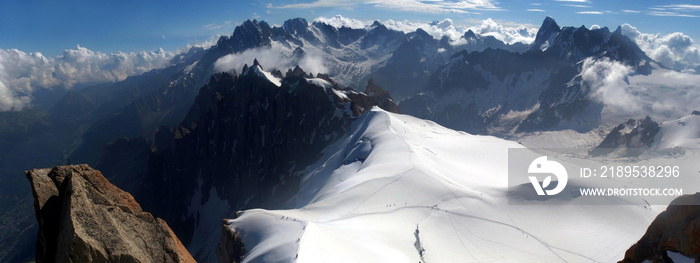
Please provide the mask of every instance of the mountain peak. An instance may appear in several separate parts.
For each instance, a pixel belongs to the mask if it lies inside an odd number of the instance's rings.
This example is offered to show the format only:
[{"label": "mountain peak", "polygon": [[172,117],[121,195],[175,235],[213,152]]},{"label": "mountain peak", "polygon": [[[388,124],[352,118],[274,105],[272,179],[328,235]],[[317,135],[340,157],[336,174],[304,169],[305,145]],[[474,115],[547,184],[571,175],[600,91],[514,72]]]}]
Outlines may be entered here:
[{"label": "mountain peak", "polygon": [[241,24],[241,26],[248,27],[252,26],[255,27],[258,23],[258,21],[254,19],[253,20],[247,19]]},{"label": "mountain peak", "polygon": [[561,28],[551,16],[547,16],[544,20],[542,24],[537,33],[535,41],[531,44],[531,49],[538,49],[542,50],[547,48],[551,43],[551,38],[560,32],[561,32]]},{"label": "mountain peak", "polygon": [[248,19],[234,29],[234,31],[230,38],[221,40],[220,43],[228,47],[231,53],[239,52],[250,48],[270,45],[271,40],[270,39],[272,33],[269,24],[263,21],[251,20]]},{"label": "mountain peak", "polygon": [[432,36],[422,29],[421,28],[417,28],[415,32],[415,36],[419,38],[419,39],[426,40],[433,39]]},{"label": "mountain peak", "polygon": [[263,68],[257,60],[258,59],[254,59],[253,65],[249,67],[245,64],[241,74],[241,76],[253,76],[257,78],[261,78],[264,79],[278,87],[282,86],[281,85],[281,79],[283,76],[279,70],[274,70],[270,72],[264,70]]},{"label": "mountain peak", "polygon": [[470,29],[466,32],[465,31],[464,38],[467,39],[476,39],[477,37],[475,33],[475,32]]},{"label": "mountain peak", "polygon": [[308,27],[308,23],[306,19],[302,18],[293,18],[295,19],[290,19],[285,21],[282,27],[284,30],[291,34],[297,34],[302,33],[306,31]]},{"label": "mountain peak", "polygon": [[544,20],[542,24],[541,28],[555,28],[555,26],[557,30],[561,28],[559,26],[556,22],[551,16],[547,16]]},{"label": "mountain peak", "polygon": [[258,61],[256,57],[253,62],[253,66],[259,66],[262,70],[262,67]]},{"label": "mountain peak", "polygon": [[619,25],[613,33],[615,35],[622,35],[622,29],[620,25]]},{"label": "mountain peak", "polygon": [[372,25],[370,26],[371,30],[371,31],[380,32],[386,32],[390,30],[385,26],[385,25],[378,21],[374,21]]},{"label": "mountain peak", "polygon": [[297,64],[294,69],[288,69],[287,73],[286,73],[285,77],[302,77],[306,75],[306,74]]}]

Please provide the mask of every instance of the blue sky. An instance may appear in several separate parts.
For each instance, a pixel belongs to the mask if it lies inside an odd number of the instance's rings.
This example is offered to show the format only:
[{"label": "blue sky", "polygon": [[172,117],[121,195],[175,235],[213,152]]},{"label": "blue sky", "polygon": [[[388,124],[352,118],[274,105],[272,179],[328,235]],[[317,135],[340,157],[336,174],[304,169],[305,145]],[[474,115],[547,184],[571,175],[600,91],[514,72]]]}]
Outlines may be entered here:
[{"label": "blue sky", "polygon": [[364,0],[356,1],[334,0],[250,1],[213,0],[191,1],[154,1],[114,0],[98,1],[74,0],[59,1],[47,0],[27,0],[22,1],[4,1],[0,10],[0,48],[5,49],[15,48],[27,52],[41,52],[47,56],[56,56],[66,49],[74,49],[78,45],[97,51],[104,52],[154,50],[160,48],[173,51],[188,44],[205,41],[218,34],[230,34],[236,26],[246,19],[253,18],[275,24],[280,24],[288,18],[303,17],[309,20],[322,16],[331,17],[339,14],[351,18],[366,20],[406,20],[429,21],[451,18],[457,25],[477,24],[488,17],[505,24],[522,24],[538,27],[546,15],[553,16],[560,25],[589,26],[595,24],[613,28],[627,22],[643,32],[665,34],[680,31],[695,39],[700,39],[700,4],[693,1],[643,1],[621,0],[613,1],[591,0],[549,0],[531,1],[509,0],[471,0],[461,1],[439,0]]}]

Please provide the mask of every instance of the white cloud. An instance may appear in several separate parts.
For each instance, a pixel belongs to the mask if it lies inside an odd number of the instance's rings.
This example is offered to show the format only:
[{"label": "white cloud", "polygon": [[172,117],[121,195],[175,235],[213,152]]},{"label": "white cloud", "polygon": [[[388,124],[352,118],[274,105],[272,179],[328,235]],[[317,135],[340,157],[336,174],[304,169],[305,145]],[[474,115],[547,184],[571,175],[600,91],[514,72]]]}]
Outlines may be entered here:
[{"label": "white cloud", "polygon": [[634,40],[641,49],[650,57],[668,67],[680,70],[684,70],[690,68],[700,66],[700,50],[694,42],[692,38],[680,32],[671,33],[666,35],[641,33],[638,29],[628,24],[624,24],[621,26],[623,34]]},{"label": "white cloud", "polygon": [[585,14],[600,15],[604,13],[605,12],[597,11],[580,11],[575,13],[580,14]]},{"label": "white cloud", "polygon": [[684,17],[700,17],[695,14],[691,14],[692,12],[696,12],[700,11],[700,5],[684,4],[672,4],[668,5],[659,5],[648,8],[651,10],[648,14],[654,16],[663,16]]},{"label": "white cloud", "polygon": [[456,1],[434,0],[364,0],[360,1],[342,0],[317,0],[310,2],[289,4],[285,5],[277,5],[267,4],[266,8],[291,9],[310,9],[324,7],[344,8],[351,9],[361,5],[369,5],[376,7],[393,10],[397,10],[422,13],[459,13],[468,14],[475,10],[503,10],[496,6],[496,2],[489,0],[468,0]]},{"label": "white cloud", "polygon": [[0,80],[0,111],[18,110],[24,107],[28,104],[30,100],[29,96],[17,94],[13,91],[6,87],[4,83]]},{"label": "white cloud", "polygon": [[535,12],[546,12],[546,10],[540,9],[526,9],[526,11]]},{"label": "white cloud", "polygon": [[406,32],[413,32],[419,27],[437,39],[447,36],[455,44],[462,44],[460,39],[469,29],[478,34],[485,36],[492,36],[506,43],[511,44],[518,42],[529,44],[534,41],[537,32],[537,28],[532,28],[524,25],[514,24],[510,25],[500,24],[489,17],[489,19],[478,21],[473,25],[456,25],[452,19],[445,19],[441,21],[434,21],[429,23],[425,22],[403,20],[399,21],[391,20],[381,21],[386,27],[394,30]]},{"label": "white cloud", "polygon": [[700,75],[693,73],[687,73],[664,69],[656,69],[649,75],[637,74],[633,68],[622,63],[605,58],[596,60],[588,57],[583,61],[581,74],[582,80],[581,85],[588,93],[589,98],[605,105],[603,112],[603,118],[607,120],[606,123],[616,123],[632,118],[641,118],[649,116],[656,121],[666,121],[689,115],[694,110],[698,110],[697,99],[700,95],[697,85],[700,81]]},{"label": "white cloud", "polygon": [[279,46],[259,48],[246,50],[240,53],[230,54],[218,59],[214,65],[216,71],[221,72],[233,69],[240,72],[245,64],[251,65],[256,58],[266,72],[274,69],[278,69],[284,73],[288,69],[293,68],[298,64],[306,73],[327,73],[328,71],[324,64],[321,54],[315,54],[311,49],[306,51],[305,55],[299,62],[295,61],[290,57],[292,51]]},{"label": "white cloud", "polygon": [[538,28],[528,27],[524,25],[511,26],[500,24],[490,18],[482,21],[480,25],[470,28],[475,32],[485,36],[492,36],[506,43],[511,44],[518,42],[529,44],[534,41]]},{"label": "white cloud", "polygon": [[682,13],[667,11],[652,11],[647,14],[654,16],[661,16],[680,17],[699,17],[696,15],[686,14]]},{"label": "white cloud", "polygon": [[679,11],[687,10],[691,10],[700,11],[700,5],[684,4],[673,4],[669,5],[665,5],[659,6],[657,7],[662,8],[669,9]]},{"label": "white cloud", "polygon": [[218,23],[213,23],[207,24],[203,26],[202,27],[208,30],[217,30],[223,28],[232,28],[233,26],[233,21],[227,20],[229,21],[224,21],[224,22],[220,24]]},{"label": "white cloud", "polygon": [[649,76],[641,75],[635,75],[629,78],[631,86],[633,87],[635,96],[641,100],[641,104],[644,109],[643,113],[650,116],[657,121],[663,121],[670,120],[689,115],[694,110],[698,110],[697,98],[700,97],[700,90],[697,89],[697,83],[700,83],[700,75],[693,73],[686,73],[670,70],[658,69]]},{"label": "white cloud", "polygon": [[356,28],[363,28],[372,24],[372,21],[358,20],[344,17],[341,15],[337,15],[329,18],[323,17],[319,17],[314,20],[333,26],[337,28],[345,27],[358,29]]},{"label": "white cloud", "polygon": [[70,89],[78,83],[91,83],[120,81],[129,76],[141,74],[152,69],[165,66],[173,56],[173,53],[160,50],[149,52],[128,53],[120,52],[107,54],[93,51],[79,46],[75,49],[65,50],[62,55],[52,58],[48,58],[39,53],[28,53],[15,49],[0,49],[0,111],[19,110],[30,105],[33,92],[38,89],[49,89],[58,86]]},{"label": "white cloud", "polygon": [[453,1],[433,0],[426,1],[412,0],[373,0],[369,2],[375,5],[375,6],[393,10],[399,10],[412,12],[429,13],[462,13],[467,14],[474,10],[502,10],[489,0],[473,0],[459,1],[451,2]]},{"label": "white cloud", "polygon": [[466,28],[455,25],[452,19],[445,19],[441,21],[434,21],[430,23],[413,21],[402,21],[388,20],[382,22],[386,27],[394,30],[406,32],[413,32],[419,27],[435,38],[439,39],[445,36],[454,41],[459,39],[466,32]]},{"label": "white cloud", "polygon": [[188,52],[192,47],[197,47],[205,49],[209,49],[210,47],[214,46],[223,35],[219,34],[211,36],[209,39],[200,42],[196,42],[191,44],[188,44],[178,49],[174,52],[173,51],[173,55],[175,55]]},{"label": "white cloud", "polygon": [[[512,44],[518,42],[528,44],[534,41],[538,28],[531,27],[520,24],[511,24],[499,23],[490,18],[485,20],[478,21],[470,21],[471,25],[460,25],[455,23],[452,19],[447,18],[440,21],[435,21],[429,22],[404,20],[400,21],[388,19],[390,20],[379,21],[388,28],[406,33],[413,32],[419,27],[435,38],[439,39],[446,35],[452,41],[459,41],[466,31],[471,30],[479,34],[493,36],[498,39],[507,43]],[[342,26],[353,28],[365,28],[371,25],[374,21],[366,20],[358,20],[337,15],[330,18],[322,17],[316,18],[315,21],[320,21],[338,28]]]},{"label": "white cloud", "polygon": [[641,110],[640,106],[639,99],[630,93],[630,88],[626,80],[629,74],[635,71],[632,68],[619,62],[605,58],[597,60],[590,58],[586,58],[583,64],[581,74],[583,87],[587,89],[589,98],[602,103],[618,112],[633,113]]},{"label": "white cloud", "polygon": [[624,13],[634,13],[632,14],[640,13],[640,11],[636,10],[630,10],[624,9],[626,10],[620,10]]},{"label": "white cloud", "polygon": [[564,4],[563,6],[573,7],[578,8],[590,8],[592,7],[587,5],[573,4]]}]

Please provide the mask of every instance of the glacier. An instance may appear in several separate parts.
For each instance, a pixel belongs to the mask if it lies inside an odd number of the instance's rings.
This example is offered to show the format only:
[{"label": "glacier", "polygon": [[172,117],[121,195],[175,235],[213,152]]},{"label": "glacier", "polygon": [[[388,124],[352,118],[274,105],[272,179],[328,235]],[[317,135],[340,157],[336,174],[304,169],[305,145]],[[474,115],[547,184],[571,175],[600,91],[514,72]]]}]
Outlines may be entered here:
[{"label": "glacier", "polygon": [[[348,134],[327,148],[317,163],[307,168],[300,190],[283,210],[253,209],[239,212],[236,219],[225,220],[225,225],[240,236],[248,252],[243,262],[532,262],[613,262],[623,258],[625,250],[642,235],[651,221],[666,206],[624,205],[581,205],[575,197],[563,205],[513,205],[508,203],[508,170],[506,166],[509,148],[524,148],[522,144],[490,136],[473,135],[448,129],[433,122],[399,114],[389,113],[375,107],[356,121]],[[684,160],[691,163],[698,155],[690,151]],[[687,184],[698,184],[696,179],[688,178]],[[625,202],[611,198],[611,204]]]}]

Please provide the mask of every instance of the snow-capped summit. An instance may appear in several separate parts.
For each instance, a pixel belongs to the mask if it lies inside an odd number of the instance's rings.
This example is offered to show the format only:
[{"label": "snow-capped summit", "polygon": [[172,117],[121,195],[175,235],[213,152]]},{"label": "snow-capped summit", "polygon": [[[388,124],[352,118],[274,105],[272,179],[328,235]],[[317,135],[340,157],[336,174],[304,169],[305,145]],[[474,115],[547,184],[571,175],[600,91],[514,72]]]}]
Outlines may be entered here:
[{"label": "snow-capped summit", "polygon": [[690,114],[692,115],[685,116],[675,120],[666,121],[661,124],[661,128],[658,135],[655,138],[655,143],[654,147],[656,150],[667,149],[672,149],[677,147],[700,148],[700,114]]},{"label": "snow-capped summit", "polygon": [[281,78],[276,76],[270,72],[266,71],[264,71],[262,67],[257,60],[254,60],[253,66],[247,68],[247,70],[244,66],[244,69],[241,74],[242,76],[246,76],[250,74],[254,74],[264,79],[278,87],[282,86],[281,85]]}]

